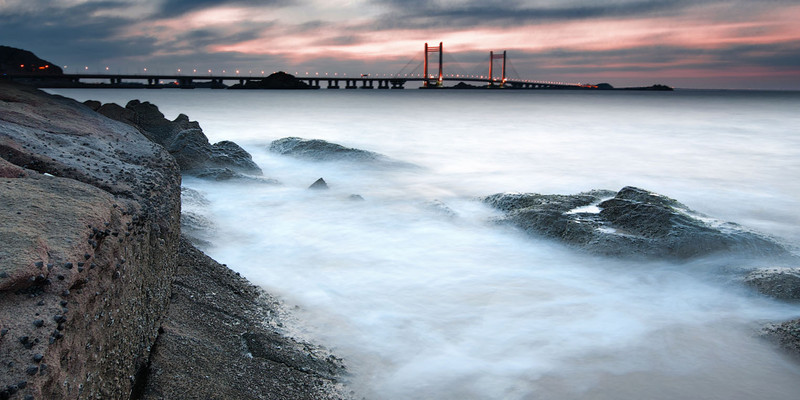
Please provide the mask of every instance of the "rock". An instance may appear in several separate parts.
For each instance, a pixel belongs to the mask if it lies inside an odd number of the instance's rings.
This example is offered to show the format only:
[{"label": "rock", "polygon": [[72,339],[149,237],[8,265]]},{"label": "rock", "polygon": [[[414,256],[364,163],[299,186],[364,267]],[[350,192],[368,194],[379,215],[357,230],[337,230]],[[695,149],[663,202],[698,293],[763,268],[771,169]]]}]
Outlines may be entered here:
[{"label": "rock", "polygon": [[31,52],[26,50],[5,46],[0,46],[0,75],[19,73],[42,75],[60,75],[64,73],[61,68],[47,61],[41,59]]},{"label": "rock", "polygon": [[424,207],[433,212],[441,215],[448,218],[454,218],[458,217],[458,213],[457,213],[449,207],[443,202],[439,200],[435,200],[424,203]]},{"label": "rock", "polygon": [[[133,384],[129,379],[147,359],[170,295],[170,284],[177,260],[180,174],[174,159],[161,147],[154,144],[131,126],[111,120],[72,100],[47,94],[31,88],[0,82],[0,166],[15,165],[16,179],[0,179],[0,267],[9,277],[0,281],[0,319],[5,329],[30,339],[22,346],[0,339],[0,352],[4,361],[0,368],[0,387],[26,379],[34,368],[28,366],[35,353],[42,354],[46,362],[39,365],[25,388],[41,398],[128,398]],[[54,314],[81,316],[81,322],[62,326],[63,331],[39,328],[30,321],[43,319],[46,326]],[[89,253],[98,267],[89,275],[76,269],[50,268],[82,259]],[[110,270],[121,255],[136,261],[125,264],[125,281],[112,283]],[[128,223],[135,235],[122,242],[108,240],[104,231],[123,231]],[[63,314],[59,305],[63,293],[69,293],[69,314]],[[49,267],[41,269],[36,266],[38,260]],[[104,233],[96,236],[93,227]],[[97,246],[89,245],[90,235]]]},{"label": "rock", "polygon": [[181,216],[181,228],[183,236],[197,247],[205,249],[211,247],[211,243],[209,240],[214,234],[216,228],[213,222],[205,216],[196,212],[188,211],[182,211]]},{"label": "rock", "polygon": [[[106,117],[75,101],[0,81],[0,167],[13,175],[0,180],[0,291],[0,397],[29,397],[61,399],[106,398],[119,399],[180,398],[301,399],[343,398],[335,384],[343,369],[341,361],[306,343],[290,340],[264,323],[270,320],[276,327],[274,302],[234,273],[209,259],[185,241],[180,248],[180,173],[175,158],[133,126]],[[261,357],[246,356],[260,345],[279,345]],[[53,267],[91,258],[89,269]]]},{"label": "rock", "polygon": [[329,188],[327,184],[323,178],[320,178],[312,184],[310,185],[308,189],[317,190],[325,190],[329,189]]},{"label": "rock", "polygon": [[325,349],[288,338],[275,328],[280,322],[275,318],[284,311],[276,307],[277,301],[245,280],[183,241],[173,291],[173,298],[149,365],[149,376],[139,393],[141,399],[174,399],[185,398],[188,391],[191,398],[206,399],[216,398],[237,399],[336,399],[346,397],[338,393],[337,380],[344,370],[341,360],[331,356]]},{"label": "rock", "polygon": [[278,154],[314,161],[344,161],[365,164],[372,166],[395,167],[414,167],[411,164],[395,160],[378,153],[348,147],[318,139],[304,139],[297,137],[287,137],[271,142],[269,149],[270,151]]},{"label": "rock", "polygon": [[785,351],[797,357],[800,357],[800,319],[793,320],[780,323],[770,324],[763,328],[761,332],[763,337],[771,341]]},{"label": "rock", "polygon": [[196,121],[190,121],[186,115],[180,114],[173,122],[166,119],[156,106],[148,102],[132,100],[123,108],[115,104],[106,104],[98,108],[98,112],[108,117],[135,127],[150,140],[163,146],[176,160],[182,171],[186,174],[218,180],[242,176],[242,174],[255,175],[262,175],[262,171],[253,161],[251,155],[235,143],[228,141],[211,144]]},{"label": "rock", "polygon": [[557,239],[590,252],[609,256],[638,257],[652,257],[670,259],[689,259],[717,253],[736,254],[744,256],[780,259],[791,257],[789,252],[779,244],[761,235],[748,231],[736,224],[716,221],[692,210],[673,199],[633,187],[626,187],[615,194],[609,191],[593,191],[575,195],[497,194],[486,197],[483,201],[504,212],[504,220],[533,235]]},{"label": "rock", "polygon": [[800,268],[787,268],[775,267],[773,268],[762,268],[749,272],[744,279],[744,283],[763,294],[780,300],[796,302],[800,301]]}]

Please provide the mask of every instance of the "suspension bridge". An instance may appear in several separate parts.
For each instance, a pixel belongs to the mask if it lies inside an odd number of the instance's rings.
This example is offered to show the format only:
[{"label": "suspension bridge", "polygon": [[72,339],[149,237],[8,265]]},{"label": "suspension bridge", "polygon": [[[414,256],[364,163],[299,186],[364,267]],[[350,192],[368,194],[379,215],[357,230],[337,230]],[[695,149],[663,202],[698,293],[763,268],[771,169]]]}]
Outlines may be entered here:
[{"label": "suspension bridge", "polygon": [[[445,63],[443,42],[435,46],[424,45],[421,64],[418,57],[413,59],[399,72],[380,76],[368,74],[352,77],[336,74],[295,74],[294,78],[306,84],[309,89],[404,89],[408,86],[418,84],[420,89],[446,88],[448,83],[460,83],[455,87],[503,89],[594,89],[598,86],[584,84],[521,79],[510,63],[507,51],[497,52],[489,51],[488,65],[479,66],[479,71],[465,71],[456,60]],[[59,87],[98,87],[193,88],[201,86],[215,88],[224,88],[230,83],[246,86],[250,83],[258,83],[268,79],[262,70],[261,76],[242,76],[237,69],[236,74],[214,74],[208,69],[209,75],[198,74],[196,68],[191,74],[177,73],[147,73],[145,68],[145,73],[135,74],[93,73],[79,73],[55,75],[46,75],[31,73],[11,73],[3,77],[9,79],[22,79],[37,82],[39,87],[47,87],[51,85]],[[431,63],[439,68],[435,71],[430,69]],[[439,55],[431,60],[430,54]],[[449,70],[452,63],[455,72]],[[509,70],[513,71],[512,77],[508,75]],[[494,66],[499,63],[499,72]],[[87,85],[86,81],[97,82]]]}]

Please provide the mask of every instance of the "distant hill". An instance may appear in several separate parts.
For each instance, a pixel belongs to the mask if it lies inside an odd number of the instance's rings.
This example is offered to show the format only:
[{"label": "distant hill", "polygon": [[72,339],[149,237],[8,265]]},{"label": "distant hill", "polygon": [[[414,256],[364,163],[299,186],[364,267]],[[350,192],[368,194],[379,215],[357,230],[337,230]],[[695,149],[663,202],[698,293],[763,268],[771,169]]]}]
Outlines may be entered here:
[{"label": "distant hill", "polygon": [[255,80],[250,80],[243,84],[237,84],[228,88],[231,89],[311,89],[312,87],[290,74],[281,71],[274,73],[263,79]]},{"label": "distant hill", "polygon": [[0,75],[26,73],[30,74],[55,75],[60,75],[64,73],[61,68],[45,60],[41,59],[31,52],[26,50],[0,45]]}]

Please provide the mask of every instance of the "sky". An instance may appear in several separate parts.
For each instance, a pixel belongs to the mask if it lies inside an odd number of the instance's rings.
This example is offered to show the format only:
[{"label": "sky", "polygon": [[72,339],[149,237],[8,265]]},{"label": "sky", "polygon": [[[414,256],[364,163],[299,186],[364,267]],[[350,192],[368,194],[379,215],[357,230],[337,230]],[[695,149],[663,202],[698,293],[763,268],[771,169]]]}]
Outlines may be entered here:
[{"label": "sky", "polygon": [[[216,73],[255,75],[281,70],[293,74],[370,75],[421,73],[424,44],[444,43],[444,74],[489,75],[489,51],[508,53],[507,75],[512,78],[573,83],[610,83],[616,87],[664,84],[680,88],[756,89],[800,90],[800,0],[539,0],[533,1],[459,0],[220,0],[0,0],[0,44],[29,50],[71,72],[108,72],[127,73],[147,72]],[[501,60],[494,60],[494,73],[499,74]]]}]

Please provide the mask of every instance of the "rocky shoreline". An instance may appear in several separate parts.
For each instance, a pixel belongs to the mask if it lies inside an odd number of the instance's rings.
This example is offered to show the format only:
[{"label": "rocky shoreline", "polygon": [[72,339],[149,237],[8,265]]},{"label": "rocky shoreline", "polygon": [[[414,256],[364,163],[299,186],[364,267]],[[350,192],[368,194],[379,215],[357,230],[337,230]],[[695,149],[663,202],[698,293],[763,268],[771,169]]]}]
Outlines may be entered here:
[{"label": "rocky shoreline", "polygon": [[81,103],[16,84],[0,83],[0,243],[0,399],[129,399],[234,397],[245,399],[301,398],[314,399],[343,398],[336,384],[344,370],[340,360],[317,347],[285,337],[279,328],[279,305],[265,293],[207,257],[180,238],[181,174],[257,179],[261,171],[241,148],[229,142],[210,145],[197,124],[184,116],[167,122],[152,104],[133,102],[126,107]]},{"label": "rocky shoreline", "polygon": [[[265,176],[246,151],[232,142],[209,143],[198,123],[183,115],[170,122],[153,104],[131,100],[125,107],[91,101],[84,104],[23,86],[0,82],[0,297],[0,399],[159,399],[164,398],[341,399],[350,397],[341,382],[346,373],[343,361],[323,348],[288,337],[281,329],[282,306],[276,299],[192,246],[203,241],[201,216],[181,211],[181,175],[215,180],[244,179],[257,184],[277,184]],[[632,259],[661,259],[681,263],[723,253],[740,262],[734,273],[741,283],[769,297],[792,303],[800,303],[800,271],[794,251],[771,238],[695,212],[674,199],[639,188],[626,187],[618,191],[599,190],[571,195],[500,193],[479,199],[503,214],[496,222],[511,225],[534,237],[552,239],[594,255]],[[272,142],[270,152],[317,162],[347,162],[375,168],[418,168],[379,154],[323,141],[289,137]],[[790,354],[800,356],[800,319],[767,324],[760,334]],[[189,189],[183,189],[184,205],[204,200]],[[440,201],[430,206],[453,213]],[[325,185],[322,178],[311,187]]]}]

